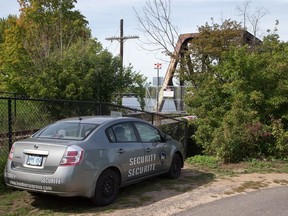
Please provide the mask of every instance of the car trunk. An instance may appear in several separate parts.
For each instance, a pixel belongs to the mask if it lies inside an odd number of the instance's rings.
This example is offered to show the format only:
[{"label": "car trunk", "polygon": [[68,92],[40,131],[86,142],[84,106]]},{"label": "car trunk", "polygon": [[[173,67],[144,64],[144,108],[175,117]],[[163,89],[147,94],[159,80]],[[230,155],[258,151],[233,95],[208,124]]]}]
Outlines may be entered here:
[{"label": "car trunk", "polygon": [[49,139],[37,139],[33,138],[19,141],[14,144],[14,150],[13,157],[11,165],[11,168],[16,170],[34,173],[44,173],[51,174],[55,172],[60,164],[62,158],[66,150],[67,146],[72,145],[70,144],[75,144],[75,141],[72,142],[70,141],[55,139],[47,140]]}]

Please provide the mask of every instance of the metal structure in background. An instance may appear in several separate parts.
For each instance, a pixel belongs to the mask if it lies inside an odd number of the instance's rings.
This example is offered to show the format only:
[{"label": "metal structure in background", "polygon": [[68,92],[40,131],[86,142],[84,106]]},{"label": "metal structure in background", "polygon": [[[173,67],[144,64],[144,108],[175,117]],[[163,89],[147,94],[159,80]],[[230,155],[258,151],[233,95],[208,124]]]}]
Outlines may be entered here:
[{"label": "metal structure in background", "polygon": [[[186,91],[186,86],[166,86],[166,89],[163,89],[161,101],[158,97],[159,108],[158,106],[160,112],[158,113],[178,113],[184,114],[186,113],[185,109],[186,109],[183,97],[182,96],[184,95]],[[157,101],[157,85],[153,86],[148,86],[146,87],[145,106],[145,111],[151,112],[155,112],[155,109]],[[160,109],[160,105],[161,107],[161,112]]]},{"label": "metal structure in background", "polygon": [[8,152],[14,141],[25,138],[31,135],[41,128],[57,120],[70,117],[93,115],[111,115],[111,113],[121,113],[122,116],[130,116],[143,119],[151,123],[160,128],[160,129],[183,143],[185,148],[187,144],[187,128],[188,126],[187,121],[180,116],[162,115],[151,112],[147,112],[132,108],[120,106],[114,104],[93,102],[91,101],[76,101],[58,100],[36,99],[27,98],[8,95],[7,97],[0,97],[0,116],[1,120],[0,129],[0,159],[7,159]]},{"label": "metal structure in background", "polygon": [[[179,35],[179,36],[175,49],[172,54],[170,60],[163,82],[163,84],[159,92],[159,102],[158,111],[161,112],[163,107],[164,99],[164,92],[167,88],[169,86],[173,86],[173,78],[180,59],[186,58],[185,59],[189,62],[191,61],[191,57],[188,55],[185,56],[185,52],[188,50],[189,44],[193,43],[195,39],[200,37],[200,33],[187,33]],[[263,43],[258,38],[252,35],[252,34],[245,30],[240,30],[238,31],[239,35],[239,38],[241,38],[241,43],[249,45],[258,44]],[[182,100],[185,93],[183,90],[180,95],[180,100],[175,102],[180,102],[176,106],[183,110],[182,106],[184,106],[183,100]],[[184,81],[182,81],[180,76],[179,86],[184,86]]]},{"label": "metal structure in background", "polygon": [[[165,88],[166,90],[168,86],[173,86],[173,78],[181,55],[183,55],[183,50],[187,50],[188,44],[193,39],[197,37],[199,37],[199,33],[189,33],[185,34],[181,34],[178,39],[175,50],[174,50],[173,54],[170,59],[170,62],[167,69],[163,82],[163,84],[159,92],[159,111],[161,111],[163,107],[164,99],[164,94]],[[179,104],[175,105],[178,107],[182,107],[183,105],[183,98],[184,92],[181,92]],[[183,86],[184,84],[181,80],[180,82],[180,86]]]}]

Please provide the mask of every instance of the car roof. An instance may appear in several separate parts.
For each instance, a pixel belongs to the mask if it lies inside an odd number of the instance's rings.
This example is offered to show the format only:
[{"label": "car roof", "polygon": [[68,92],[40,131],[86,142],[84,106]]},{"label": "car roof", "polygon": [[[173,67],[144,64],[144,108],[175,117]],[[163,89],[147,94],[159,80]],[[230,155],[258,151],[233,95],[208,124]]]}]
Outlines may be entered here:
[{"label": "car roof", "polygon": [[121,117],[103,116],[78,116],[80,117],[76,117],[64,119],[57,121],[60,122],[75,122],[79,123],[80,120],[81,122],[82,123],[88,123],[97,124],[101,124],[115,120],[128,119],[134,120],[137,118],[127,117]]}]

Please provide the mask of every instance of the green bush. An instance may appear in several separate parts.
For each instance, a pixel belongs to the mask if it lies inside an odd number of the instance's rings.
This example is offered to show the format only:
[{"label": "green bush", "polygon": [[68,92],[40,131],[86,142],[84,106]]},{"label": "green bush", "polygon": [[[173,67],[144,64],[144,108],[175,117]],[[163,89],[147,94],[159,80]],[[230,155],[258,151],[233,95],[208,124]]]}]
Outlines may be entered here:
[{"label": "green bush", "polygon": [[288,47],[288,43],[283,43],[279,41],[276,35],[265,38],[263,42],[260,46],[252,50],[248,46],[240,47],[239,46],[233,47],[219,55],[220,63],[213,65],[209,65],[208,70],[194,77],[197,88],[192,88],[186,95],[185,102],[188,108],[188,113],[197,116],[195,137],[197,144],[203,148],[203,153],[207,155],[212,155],[220,159],[224,162],[239,162],[251,158],[261,159],[269,157],[282,158],[288,156],[288,121],[287,98],[288,90],[287,85],[288,81],[287,74],[288,62],[287,57],[284,57],[287,52]]},{"label": "green bush", "polygon": [[288,131],[284,129],[284,125],[280,120],[276,120],[272,122],[272,133],[275,138],[276,138],[275,149],[277,156],[283,158],[287,157],[288,153]]}]

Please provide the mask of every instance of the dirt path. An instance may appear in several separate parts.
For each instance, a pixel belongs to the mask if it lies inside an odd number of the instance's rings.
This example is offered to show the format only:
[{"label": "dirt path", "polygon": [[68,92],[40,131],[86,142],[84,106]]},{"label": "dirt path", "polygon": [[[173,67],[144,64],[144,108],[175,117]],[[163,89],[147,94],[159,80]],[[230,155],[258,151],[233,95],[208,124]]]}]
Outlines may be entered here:
[{"label": "dirt path", "polygon": [[[97,214],[103,216],[141,216],[165,216],[172,215],[193,207],[229,196],[232,196],[239,193],[243,193],[263,188],[273,187],[288,184],[288,174],[260,174],[243,174],[233,177],[216,178],[216,179],[200,186],[195,185],[194,189],[181,193],[175,193],[175,190],[163,190],[155,192],[148,192],[147,195],[155,197],[154,201],[151,201],[142,206],[133,208],[128,208]],[[185,172],[185,168],[181,178],[186,178],[190,176],[192,172]]]}]

